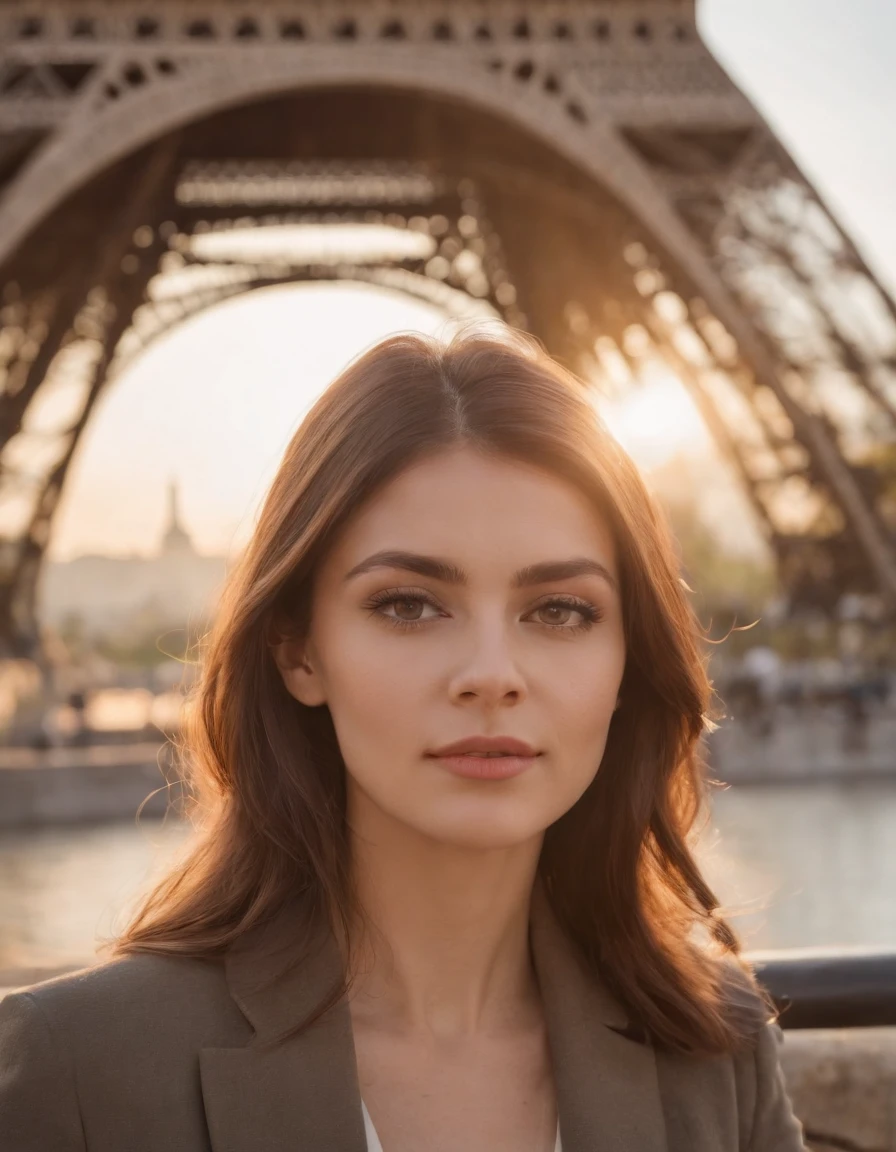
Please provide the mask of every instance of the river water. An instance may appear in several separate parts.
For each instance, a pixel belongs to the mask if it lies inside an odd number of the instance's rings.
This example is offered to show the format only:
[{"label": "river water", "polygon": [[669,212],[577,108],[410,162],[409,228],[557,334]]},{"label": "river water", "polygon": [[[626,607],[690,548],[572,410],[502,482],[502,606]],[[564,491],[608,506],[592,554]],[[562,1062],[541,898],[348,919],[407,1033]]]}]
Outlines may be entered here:
[{"label": "river water", "polygon": [[[815,946],[896,946],[896,780],[871,784],[779,786],[735,786],[714,795],[712,823],[702,839],[699,854],[705,872],[749,950]],[[185,845],[187,829],[174,819],[8,833],[0,836],[0,969],[90,963],[98,940],[116,932],[141,893]]]}]

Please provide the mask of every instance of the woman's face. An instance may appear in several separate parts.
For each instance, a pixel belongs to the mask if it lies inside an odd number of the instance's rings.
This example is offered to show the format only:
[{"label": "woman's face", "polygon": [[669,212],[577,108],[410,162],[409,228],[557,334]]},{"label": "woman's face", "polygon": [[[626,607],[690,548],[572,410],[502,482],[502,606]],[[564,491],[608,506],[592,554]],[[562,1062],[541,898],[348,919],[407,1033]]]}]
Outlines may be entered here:
[{"label": "woman's face", "polygon": [[[436,841],[479,848],[506,847],[538,836],[576,802],[598,771],[622,676],[625,652],[615,549],[607,523],[574,486],[538,468],[463,447],[426,458],[389,482],[343,528],[315,576],[309,632],[301,646],[281,646],[277,657],[287,689],[305,705],[328,705],[347,770],[349,813],[354,826],[372,805],[380,822],[384,817]],[[474,736],[509,736],[528,743],[539,753],[522,772],[506,779],[472,779],[458,774],[431,753],[445,745]],[[411,569],[399,556],[376,560],[387,551],[435,561],[454,570],[452,579]],[[526,572],[538,566],[587,560],[574,575]]]}]

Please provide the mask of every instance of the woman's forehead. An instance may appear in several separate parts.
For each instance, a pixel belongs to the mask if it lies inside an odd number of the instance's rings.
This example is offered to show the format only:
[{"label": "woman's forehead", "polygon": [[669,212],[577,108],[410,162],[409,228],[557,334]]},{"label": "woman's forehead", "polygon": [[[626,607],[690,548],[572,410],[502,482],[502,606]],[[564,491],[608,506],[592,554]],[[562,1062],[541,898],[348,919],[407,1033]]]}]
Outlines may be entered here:
[{"label": "woman's forehead", "polygon": [[346,524],[334,547],[334,559],[343,566],[354,567],[372,553],[391,549],[438,557],[466,567],[506,568],[584,556],[602,563],[611,573],[615,569],[615,549],[609,524],[596,504],[570,482],[543,469],[503,458],[488,458],[466,449],[422,461],[396,476],[371,497]]}]

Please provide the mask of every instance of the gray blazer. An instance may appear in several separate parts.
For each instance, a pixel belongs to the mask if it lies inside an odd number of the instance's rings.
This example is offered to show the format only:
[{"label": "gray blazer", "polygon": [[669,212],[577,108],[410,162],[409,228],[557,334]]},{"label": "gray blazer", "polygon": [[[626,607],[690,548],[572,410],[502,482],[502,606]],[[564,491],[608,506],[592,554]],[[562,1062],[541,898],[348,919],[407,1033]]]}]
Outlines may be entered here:
[{"label": "gray blazer", "polygon": [[[339,975],[338,951],[333,940],[316,957],[259,991],[256,985],[272,968],[268,948],[284,937],[285,912],[264,928],[248,935],[219,962],[141,955],[127,957],[9,994],[0,1006],[0,1149],[11,1152],[365,1152],[366,1145],[349,1009],[344,998],[315,1025],[273,1048],[255,1046],[299,1021],[317,1004]],[[697,1057],[664,1054],[625,1034],[627,1015],[608,990],[585,971],[542,897],[533,898],[530,928],[532,955],[543,998],[554,1071],[564,1152],[804,1152],[801,1126],[793,1115],[778,1062],[779,1027],[763,1025],[754,1050],[737,1056]]]}]

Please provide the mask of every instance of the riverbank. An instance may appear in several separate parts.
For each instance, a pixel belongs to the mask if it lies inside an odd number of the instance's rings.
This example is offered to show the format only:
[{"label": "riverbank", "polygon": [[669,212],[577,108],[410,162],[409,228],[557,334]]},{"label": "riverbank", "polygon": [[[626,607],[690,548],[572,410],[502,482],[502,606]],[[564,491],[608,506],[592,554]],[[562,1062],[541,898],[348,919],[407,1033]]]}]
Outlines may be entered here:
[{"label": "riverbank", "polygon": [[733,718],[724,722],[707,740],[712,776],[729,784],[748,785],[811,783],[819,781],[846,783],[896,778],[896,708],[878,708],[865,719],[849,719],[840,707],[808,704],[798,707],[778,705],[749,722]]},{"label": "riverbank", "polygon": [[161,817],[182,799],[182,787],[177,780],[171,744],[152,743],[56,748],[41,751],[5,748],[0,751],[0,829],[10,829],[103,821],[116,821],[133,817],[139,812],[149,818]]},{"label": "riverbank", "polygon": [[[145,817],[161,817],[173,806],[179,811],[183,796],[171,743],[145,741],[47,749],[0,748],[0,830],[127,819],[140,812]],[[798,712],[783,708],[751,724],[730,719],[706,739],[711,778],[726,784],[749,787],[827,784],[856,785],[896,779],[896,711],[875,713],[861,728],[847,726],[839,710],[819,707]]]}]

